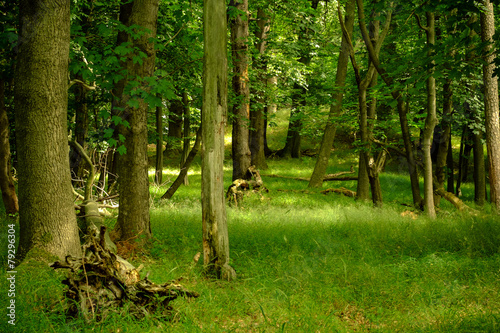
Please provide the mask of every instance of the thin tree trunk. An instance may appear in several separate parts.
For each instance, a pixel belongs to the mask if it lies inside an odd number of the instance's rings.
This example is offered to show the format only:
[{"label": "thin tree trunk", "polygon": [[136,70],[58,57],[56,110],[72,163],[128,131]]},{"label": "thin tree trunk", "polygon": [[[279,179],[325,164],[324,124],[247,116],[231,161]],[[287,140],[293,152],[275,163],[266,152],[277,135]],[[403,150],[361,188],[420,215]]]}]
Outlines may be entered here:
[{"label": "thin tree trunk", "polygon": [[[313,188],[322,186],[324,174],[325,174],[327,169],[332,147],[335,137],[337,127],[337,123],[335,121],[341,113],[342,101],[344,93],[345,79],[346,79],[349,59],[349,43],[343,33],[341,47],[338,60],[335,84],[337,90],[334,96],[334,101],[331,106],[329,115],[323,136],[322,142],[320,147],[317,160],[308,187]],[[356,0],[350,0],[346,5],[345,13],[346,11],[344,25],[349,36],[352,36],[354,23],[354,14],[356,6]]]},{"label": "thin tree trunk", "polygon": [[[188,157],[189,153],[190,143],[191,125],[190,106],[188,93],[185,90],[183,93],[183,101],[184,111],[183,115],[184,119],[183,126],[183,149],[180,166],[182,168]],[[187,186],[189,183],[187,172],[183,178],[183,184]]]},{"label": "thin tree trunk", "polygon": [[236,9],[239,14],[231,20],[231,38],[233,65],[233,80],[232,85],[236,101],[233,107],[232,136],[232,140],[233,180],[243,178],[251,163],[251,152],[249,146],[249,101],[250,95],[248,73],[248,42],[249,30],[248,25],[249,21],[248,12],[248,0],[233,0],[230,5]]},{"label": "thin tree trunk", "polygon": [[498,85],[498,79],[494,74],[495,66],[494,61],[496,56],[495,51],[492,46],[495,29],[495,20],[494,16],[493,3],[488,0],[483,0],[482,3],[484,7],[480,14],[481,28],[481,37],[483,42],[488,43],[484,50],[486,57],[484,60],[483,71],[484,94],[485,106],[486,140],[489,162],[490,197],[492,204],[500,214],[500,144],[500,137],[499,106]]},{"label": "thin tree trunk", "polygon": [[386,84],[391,90],[391,94],[396,101],[397,99],[397,107],[399,115],[402,134],[404,142],[410,177],[413,200],[415,206],[421,206],[422,200],[420,192],[418,176],[411,139],[407,117],[407,106],[402,97],[402,90],[393,90],[393,78],[388,75],[386,71],[381,65],[377,54],[375,50],[375,46],[371,43],[368,31],[366,27],[364,11],[363,0],[357,0],[358,10],[358,18],[359,24],[370,58],[378,72]]},{"label": "thin tree trunk", "polygon": [[[162,106],[157,106],[155,111],[157,139],[156,140],[156,152],[155,175],[155,183],[159,185],[162,184],[163,164],[163,113]],[[161,101],[163,101],[160,95],[158,93],[157,97],[159,97]]]},{"label": "thin tree trunk", "polygon": [[170,106],[168,112],[168,130],[167,141],[165,149],[163,153],[165,158],[166,157],[173,152],[180,152],[180,144],[182,137],[182,127],[183,123],[182,116],[184,111],[184,107],[182,101],[178,99],[173,99],[175,100],[170,101]]},{"label": "thin tree trunk", "polygon": [[225,117],[227,110],[227,75],[226,34],[227,30],[226,17],[226,0],[204,0],[203,18],[204,36],[203,97],[202,118],[202,218],[204,263],[207,272],[221,279],[230,280],[237,278],[234,270],[229,264],[229,239],[227,225],[224,192],[223,174]]},{"label": "thin tree trunk", "polygon": [[187,173],[192,162],[197,154],[199,149],[201,145],[201,126],[197,132],[195,142],[193,147],[186,157],[186,158],[181,166],[179,175],[166,192],[162,195],[161,199],[170,199],[175,193],[180,186],[184,181],[186,179]]},{"label": "thin tree trunk", "polygon": [[19,258],[23,258],[34,247],[63,258],[69,255],[80,257],[81,251],[77,223],[73,204],[70,174],[67,124],[68,74],[70,31],[70,1],[41,1],[20,0],[20,31],[16,72],[15,93],[16,132],[19,179],[20,233]]},{"label": "thin tree trunk", "polygon": [[18,200],[12,175],[11,160],[11,155],[9,137],[9,122],[6,108],[4,103],[5,93],[5,82],[0,78],[0,188],[5,209],[7,216],[16,214],[19,210]]},{"label": "thin tree trunk", "polygon": [[[448,150],[446,162],[447,166],[447,192],[455,193],[454,188],[454,164],[452,147],[451,138],[451,133],[449,136],[449,141],[448,145],[449,149]],[[450,134],[451,132],[451,127],[450,129]]]},{"label": "thin tree trunk", "polygon": [[[424,163],[424,205],[426,214],[432,219],[436,218],[436,214],[434,200],[433,177],[433,173],[431,152],[432,140],[435,127],[438,121],[436,114],[436,84],[434,76],[433,78],[435,61],[433,59],[430,63],[428,71],[427,88],[427,114],[424,127],[422,144],[422,148]],[[419,26],[425,31],[427,38],[427,44],[430,49],[435,45],[435,17],[433,12],[426,12],[427,23],[425,27],[421,24],[419,18],[418,20]],[[428,53],[428,57],[433,57],[434,50],[429,49]]]},{"label": "thin tree trunk", "polygon": [[482,131],[478,133],[473,133],[474,172],[475,203],[479,206],[483,206],[485,202],[486,188],[485,166],[484,157],[484,153],[482,139],[483,141],[483,135]]},{"label": "thin tree trunk", "polygon": [[[265,150],[266,130],[267,126],[265,110],[265,103],[263,91],[258,90],[254,93],[256,97],[254,101],[254,105],[250,114],[250,121],[251,127],[249,135],[249,146],[251,153],[251,165],[253,165],[259,169],[267,169]],[[267,62],[264,57],[267,44],[267,38],[269,31],[270,19],[263,8],[259,8],[257,14],[257,29],[255,32],[255,36],[257,40],[255,46],[258,52],[258,59],[255,60],[258,78],[262,84],[267,81],[266,76],[267,66]]]},{"label": "thin tree trunk", "polygon": [[[439,141],[434,143],[438,144],[438,150],[436,160],[436,170],[435,168],[436,183],[440,188],[444,188],[444,184],[446,177],[446,170],[448,151],[452,148],[449,146],[451,134],[451,117],[453,105],[452,100],[453,93],[452,88],[452,82],[449,78],[443,86],[443,111],[441,133]],[[436,195],[435,198],[435,203],[437,207],[439,205],[440,197]]]}]

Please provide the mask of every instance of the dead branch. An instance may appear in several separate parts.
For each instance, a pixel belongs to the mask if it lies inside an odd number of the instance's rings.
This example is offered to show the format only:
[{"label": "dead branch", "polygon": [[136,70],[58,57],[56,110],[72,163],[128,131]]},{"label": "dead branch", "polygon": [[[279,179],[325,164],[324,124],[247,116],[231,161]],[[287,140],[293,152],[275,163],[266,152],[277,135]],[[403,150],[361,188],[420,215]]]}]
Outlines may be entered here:
[{"label": "dead branch", "polygon": [[332,188],[321,191],[320,193],[325,194],[331,193],[332,192],[342,194],[349,197],[356,197],[356,192],[345,188],[344,187],[340,187],[342,188],[334,189]]},{"label": "dead branch", "polygon": [[136,268],[126,260],[116,255],[107,248],[105,236],[106,232],[105,227],[101,227],[98,236],[89,235],[83,247],[84,258],[76,258],[68,255],[64,261],[55,262],[49,265],[55,269],[70,269],[68,278],[61,282],[68,287],[64,294],[67,301],[66,312],[68,316],[74,317],[80,314],[88,321],[93,320],[101,321],[111,312],[116,312],[125,305],[130,305],[125,311],[132,314],[139,319],[160,311],[167,315],[173,308],[168,304],[180,296],[194,298],[200,295],[187,290],[176,281],[172,281],[159,285],[152,282],[146,277],[141,279],[139,272],[142,267]]}]

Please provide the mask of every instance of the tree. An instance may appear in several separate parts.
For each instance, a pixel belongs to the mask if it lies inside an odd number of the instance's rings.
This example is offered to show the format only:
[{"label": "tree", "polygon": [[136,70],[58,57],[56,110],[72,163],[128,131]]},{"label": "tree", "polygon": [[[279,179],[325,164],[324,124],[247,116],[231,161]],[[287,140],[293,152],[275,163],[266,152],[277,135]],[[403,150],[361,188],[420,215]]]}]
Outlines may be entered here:
[{"label": "tree", "polygon": [[[427,83],[427,116],[425,120],[425,125],[423,135],[422,149],[424,157],[424,204],[426,213],[431,219],[436,217],[434,202],[433,177],[433,173],[431,153],[431,148],[434,129],[438,121],[436,114],[436,81],[434,77],[434,68],[435,62],[431,60],[429,65]],[[426,11],[427,25],[423,26],[418,15],[416,15],[419,26],[425,31],[427,38],[428,57],[432,59],[434,53],[433,48],[435,44],[435,17],[434,12]]]},{"label": "tree", "polygon": [[[250,115],[250,121],[251,125],[249,143],[251,154],[251,164],[260,169],[267,169],[267,165],[265,157],[266,124],[265,99],[263,90],[254,88],[255,98],[252,102],[252,109]],[[258,8],[257,15],[257,28],[255,31],[256,42],[255,47],[258,53],[257,58],[254,62],[254,66],[257,72],[258,79],[261,83],[260,86],[264,86],[264,82],[267,82],[266,75],[267,68],[265,56],[267,43],[267,39],[269,31],[270,19],[263,8]]]},{"label": "tree", "polygon": [[232,119],[232,148],[233,170],[233,180],[244,178],[247,171],[250,166],[251,158],[251,154],[249,146],[249,121],[250,95],[248,73],[248,39],[249,33],[248,0],[233,1],[230,2],[231,44],[233,63],[233,74],[232,83],[235,100],[233,107]]},{"label": "tree", "polygon": [[202,117],[202,207],[203,242],[204,264],[208,272],[222,279],[231,280],[236,277],[235,271],[229,264],[229,241],[227,227],[224,193],[223,174],[224,146],[224,130],[226,123],[227,101],[227,78],[226,31],[227,27],[226,18],[226,6],[224,0],[204,0],[203,18],[204,36],[203,98]]},{"label": "tree", "polygon": [[128,41],[133,46],[134,50],[126,60],[125,65],[128,81],[124,86],[124,92],[119,103],[124,106],[120,117],[127,123],[122,123],[118,128],[125,141],[126,152],[118,158],[118,180],[120,199],[120,209],[117,224],[115,228],[118,237],[123,240],[136,239],[138,235],[147,239],[151,236],[149,209],[149,191],[147,146],[148,142],[147,121],[147,115],[150,107],[149,103],[151,99],[150,86],[155,65],[155,52],[154,45],[151,39],[156,36],[156,30],[159,0],[135,0],[127,23],[131,30],[128,37]]},{"label": "tree", "polygon": [[484,49],[485,62],[483,66],[484,99],[485,107],[486,141],[489,164],[490,194],[492,203],[498,212],[500,212],[500,144],[499,102],[498,89],[498,79],[494,74],[495,65],[494,62],[496,56],[495,51],[491,45],[495,31],[495,24],[493,3],[488,0],[482,0],[483,9],[480,14],[481,28],[481,38],[483,42],[487,44]]},{"label": "tree", "polygon": [[36,247],[63,258],[67,255],[79,256],[81,252],[76,217],[73,205],[70,175],[67,124],[68,70],[70,34],[70,0],[50,0],[44,1],[20,0],[20,32],[17,65],[15,76],[15,105],[18,169],[19,173],[20,237],[19,252],[21,257],[25,256],[32,248]]},{"label": "tree", "polygon": [[9,122],[7,112],[4,101],[5,82],[0,78],[0,190],[1,192],[6,214],[8,215],[17,213],[19,210],[18,200],[12,175],[11,160],[11,155],[9,137]]},{"label": "tree", "polygon": [[407,115],[408,111],[408,105],[403,98],[403,93],[401,88],[393,88],[394,78],[388,74],[385,68],[381,66],[380,60],[375,48],[370,39],[369,33],[365,22],[365,18],[363,0],[357,0],[358,12],[358,20],[361,32],[370,57],[370,60],[373,64],[386,85],[391,89],[391,95],[397,102],[397,106],[402,134],[410,177],[414,206],[421,206],[422,200],[420,193],[418,174],[415,159]]},{"label": "tree", "polygon": [[[342,101],[344,94],[345,78],[346,80],[349,57],[349,42],[343,34],[341,44],[340,54],[339,54],[335,84],[337,91],[334,96],[334,101],[330,108],[330,111],[328,119],[324,132],[322,141],[313,173],[312,174],[308,187],[321,187],[323,182],[324,175],[325,175],[338,124],[334,121],[341,114]],[[346,6],[346,10],[344,26],[345,26],[347,35],[352,36],[354,21],[354,16],[356,5],[356,0],[349,0]]]}]

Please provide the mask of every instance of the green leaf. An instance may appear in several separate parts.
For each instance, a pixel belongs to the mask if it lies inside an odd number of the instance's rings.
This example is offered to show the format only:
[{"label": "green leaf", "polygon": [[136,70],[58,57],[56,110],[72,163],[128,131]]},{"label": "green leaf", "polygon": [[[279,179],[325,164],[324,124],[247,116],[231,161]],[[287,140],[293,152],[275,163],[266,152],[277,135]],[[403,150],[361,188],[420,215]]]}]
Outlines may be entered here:
[{"label": "green leaf", "polygon": [[125,146],[124,145],[120,145],[117,149],[118,153],[121,155],[126,154],[127,151]]}]

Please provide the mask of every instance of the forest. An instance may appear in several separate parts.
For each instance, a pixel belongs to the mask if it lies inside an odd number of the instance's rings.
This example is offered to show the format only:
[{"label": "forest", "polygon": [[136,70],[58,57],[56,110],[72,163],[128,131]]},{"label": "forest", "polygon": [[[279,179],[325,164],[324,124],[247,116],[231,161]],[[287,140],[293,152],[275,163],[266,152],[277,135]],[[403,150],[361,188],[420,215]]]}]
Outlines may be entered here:
[{"label": "forest", "polygon": [[1,332],[500,332],[500,112],[498,87],[500,6],[491,0],[411,0],[407,1],[371,0],[0,0],[0,273]]}]

